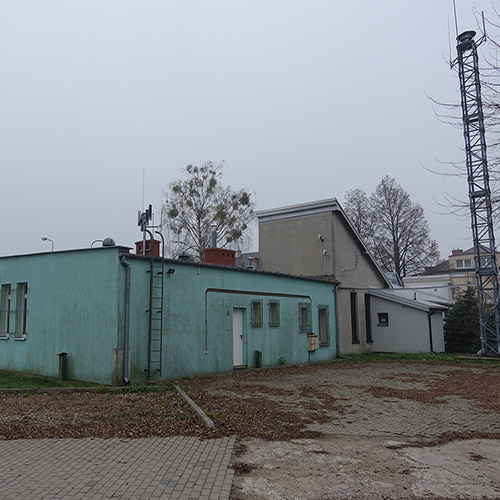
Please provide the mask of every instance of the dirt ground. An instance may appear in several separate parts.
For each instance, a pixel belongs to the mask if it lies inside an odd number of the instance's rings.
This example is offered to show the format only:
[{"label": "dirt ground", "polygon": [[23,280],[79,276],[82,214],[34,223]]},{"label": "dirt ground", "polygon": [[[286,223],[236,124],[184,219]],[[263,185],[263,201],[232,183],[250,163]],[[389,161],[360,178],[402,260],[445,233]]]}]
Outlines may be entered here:
[{"label": "dirt ground", "polygon": [[254,438],[247,438],[239,442],[244,450],[236,459],[235,466],[237,473],[233,482],[232,499],[272,499],[279,500],[312,499],[357,499],[364,500],[397,499],[500,499],[500,440],[461,440],[448,442],[438,446],[398,447],[407,442],[374,437],[343,437],[325,436],[320,438],[273,442]]}]

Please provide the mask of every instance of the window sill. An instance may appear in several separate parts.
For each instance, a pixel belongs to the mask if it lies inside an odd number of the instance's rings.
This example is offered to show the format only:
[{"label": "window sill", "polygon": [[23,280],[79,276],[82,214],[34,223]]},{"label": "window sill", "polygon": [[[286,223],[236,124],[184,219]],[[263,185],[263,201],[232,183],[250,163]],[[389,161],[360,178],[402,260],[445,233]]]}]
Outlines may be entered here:
[{"label": "window sill", "polygon": [[329,347],[330,345],[329,341],[328,343],[321,343],[320,342],[319,347]]},{"label": "window sill", "polygon": [[360,341],[358,340],[354,341],[354,340],[350,343],[355,344],[360,344]]},{"label": "window sill", "polygon": [[7,335],[2,335],[0,336],[0,340],[8,340],[9,338],[9,334],[5,334]]},{"label": "window sill", "polygon": [[14,337],[14,340],[17,341],[24,341],[26,340],[26,336],[25,335],[21,337]]}]

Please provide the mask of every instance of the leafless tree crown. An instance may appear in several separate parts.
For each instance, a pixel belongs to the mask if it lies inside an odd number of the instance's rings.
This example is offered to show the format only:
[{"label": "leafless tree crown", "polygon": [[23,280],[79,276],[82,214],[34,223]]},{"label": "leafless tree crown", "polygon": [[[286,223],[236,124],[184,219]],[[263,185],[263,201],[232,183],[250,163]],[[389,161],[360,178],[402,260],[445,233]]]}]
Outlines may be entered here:
[{"label": "leafless tree crown", "polygon": [[436,264],[439,260],[439,252],[437,243],[430,238],[429,226],[421,205],[412,201],[408,193],[391,177],[385,176],[376,188],[375,192],[369,197],[363,190],[355,189],[347,192],[345,198],[345,210],[354,226],[375,258],[385,271],[396,271],[401,276],[408,276],[423,271],[424,267]]},{"label": "leafless tree crown", "polygon": [[186,250],[194,254],[195,258],[202,260],[204,249],[211,246],[211,231],[216,231],[218,245],[230,248],[236,248],[248,242],[249,236],[248,224],[255,218],[255,205],[249,192],[244,190],[234,191],[231,187],[223,185],[221,181],[223,174],[223,165],[207,162],[199,166],[189,165],[182,170],[186,178],[173,181],[164,194],[165,198],[161,208],[162,222],[162,229],[167,235],[169,243],[169,253],[176,255],[182,250]]}]

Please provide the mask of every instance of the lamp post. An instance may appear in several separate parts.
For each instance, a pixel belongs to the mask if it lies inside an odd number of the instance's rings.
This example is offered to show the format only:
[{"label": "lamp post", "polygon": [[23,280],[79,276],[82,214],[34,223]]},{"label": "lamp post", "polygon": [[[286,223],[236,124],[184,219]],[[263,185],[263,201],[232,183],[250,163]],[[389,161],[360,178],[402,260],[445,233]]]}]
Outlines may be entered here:
[{"label": "lamp post", "polygon": [[45,237],[41,237],[42,241],[47,241],[51,242],[51,250],[53,253],[54,249],[54,241],[52,239]]}]

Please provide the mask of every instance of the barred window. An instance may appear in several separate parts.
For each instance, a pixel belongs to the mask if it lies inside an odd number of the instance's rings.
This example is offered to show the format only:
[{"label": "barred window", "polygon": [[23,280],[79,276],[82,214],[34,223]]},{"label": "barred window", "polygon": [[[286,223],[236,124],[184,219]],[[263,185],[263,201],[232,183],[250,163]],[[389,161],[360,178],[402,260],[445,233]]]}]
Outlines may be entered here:
[{"label": "barred window", "polygon": [[252,300],[252,305],[251,309],[252,313],[252,326],[255,327],[262,327],[263,325],[262,300]]},{"label": "barred window", "polygon": [[278,300],[273,300],[269,301],[269,325],[272,327],[276,327],[280,326],[280,305]]},{"label": "barred window", "polygon": [[328,306],[318,306],[319,326],[319,340],[320,346],[329,346],[329,311]]},{"label": "barred window", "polygon": [[10,318],[11,296],[11,284],[2,284],[1,288],[0,297],[0,338],[8,338],[10,326]]},{"label": "barred window", "polygon": [[27,306],[28,283],[18,283],[16,293],[16,315],[15,334],[14,338],[18,340],[24,340],[26,335]]}]

